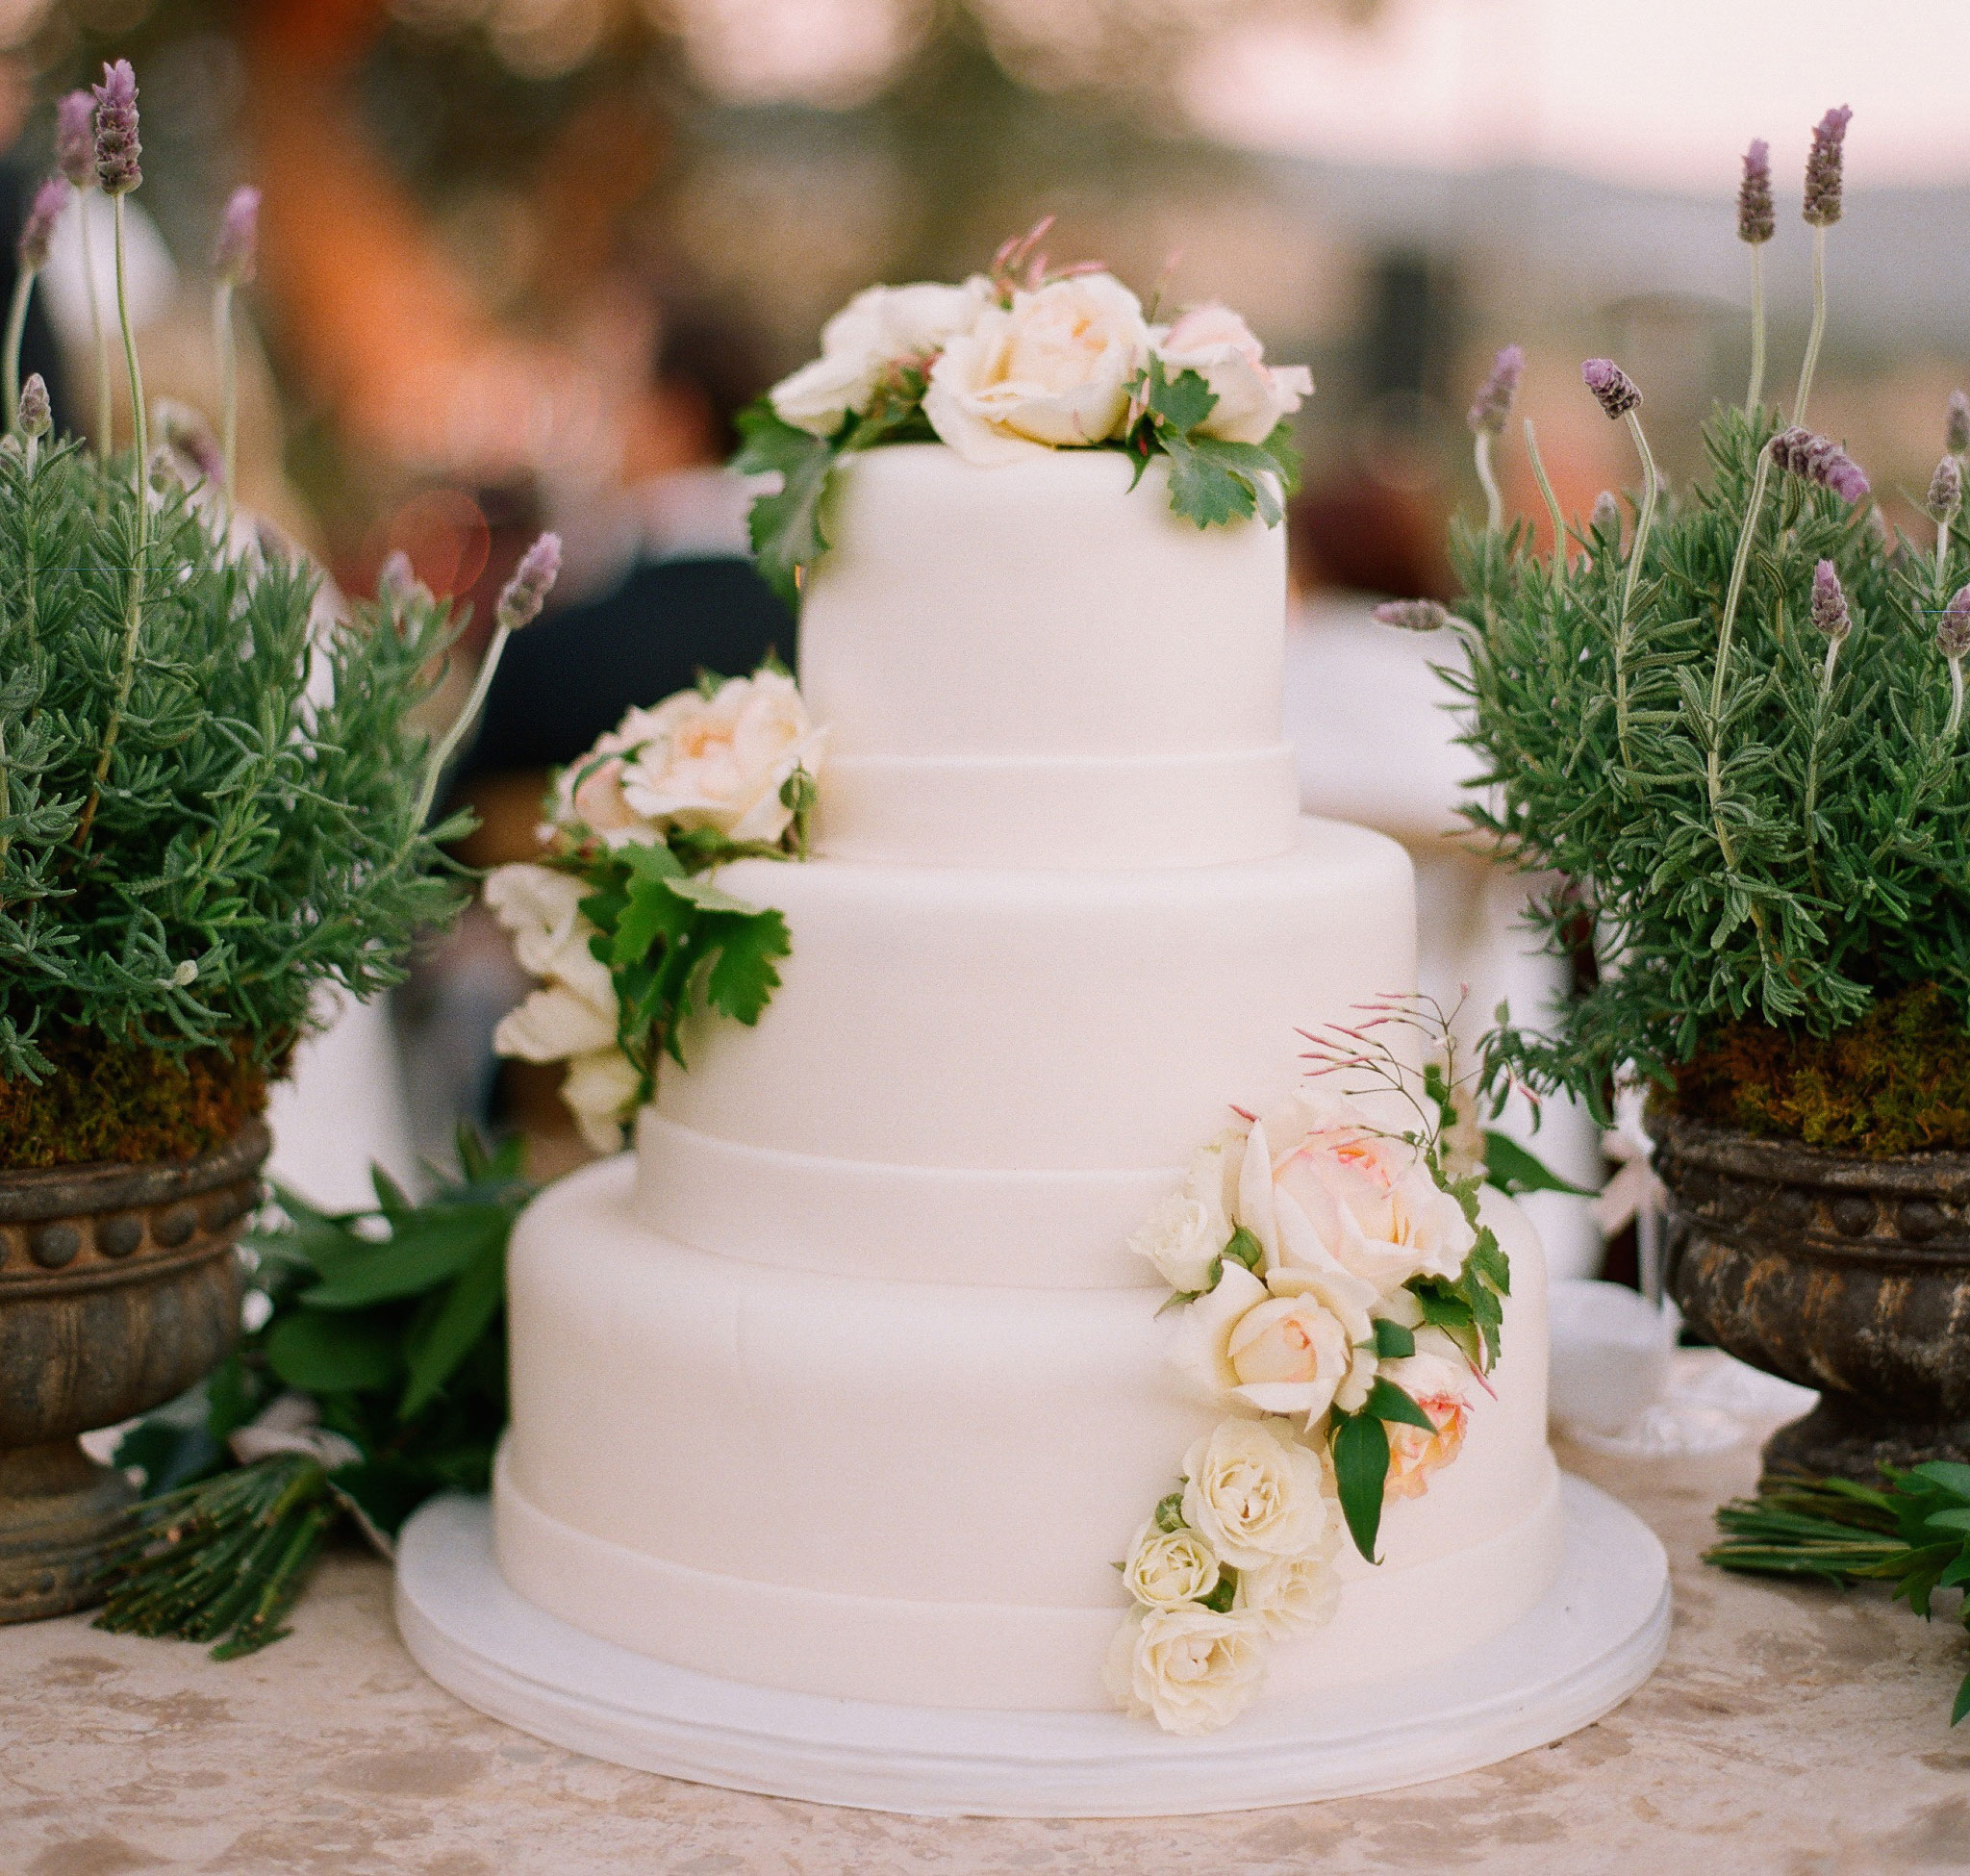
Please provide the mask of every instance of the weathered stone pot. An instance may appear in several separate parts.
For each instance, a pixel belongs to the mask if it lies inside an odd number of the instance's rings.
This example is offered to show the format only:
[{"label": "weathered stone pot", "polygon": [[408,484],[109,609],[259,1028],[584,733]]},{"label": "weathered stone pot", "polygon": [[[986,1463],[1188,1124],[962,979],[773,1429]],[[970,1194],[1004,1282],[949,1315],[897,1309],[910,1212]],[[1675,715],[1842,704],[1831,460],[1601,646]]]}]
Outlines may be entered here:
[{"label": "weathered stone pot", "polygon": [[1874,1160],[1759,1137],[1666,1113],[1652,1118],[1656,1168],[1671,1195],[1665,1260],[1668,1285],[1690,1325],[1705,1337],[1756,1367],[1822,1391],[1818,1407],[1775,1434],[1764,1449],[1765,1468],[1878,1482],[1880,1462],[1907,1466],[1935,1458],[1970,1461],[1970,1153],[1941,1153]]},{"label": "weathered stone pot", "polygon": [[266,1128],[255,1120],[214,1153],[189,1162],[139,1165],[106,1164],[0,1174],[0,1624],[59,1614],[101,1600],[92,1579],[134,1494],[122,1474],[89,1460],[75,1436],[161,1406],[211,1371],[232,1350],[240,1331],[241,1274],[235,1249],[245,1220],[260,1200],[259,1171],[270,1147]]}]

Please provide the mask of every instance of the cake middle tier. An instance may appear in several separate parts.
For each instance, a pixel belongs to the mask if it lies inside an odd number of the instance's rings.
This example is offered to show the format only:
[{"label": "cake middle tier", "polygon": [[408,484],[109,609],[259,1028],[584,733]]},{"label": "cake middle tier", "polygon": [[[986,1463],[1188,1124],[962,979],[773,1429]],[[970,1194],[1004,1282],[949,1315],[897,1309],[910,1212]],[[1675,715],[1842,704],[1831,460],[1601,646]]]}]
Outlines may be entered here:
[{"label": "cake middle tier", "polygon": [[748,860],[719,874],[725,890],[784,911],[794,944],[780,989],[755,1027],[696,1018],[681,1033],[689,1069],[667,1065],[639,1132],[639,1203],[646,1224],[685,1243],[755,1262],[861,1276],[1073,1288],[1154,1281],[1124,1241],[1201,1144],[1232,1120],[1232,1103],[1257,1112],[1282,1097],[1300,1077],[1298,1029],[1347,1020],[1366,998],[1414,989],[1415,931],[1410,862],[1395,843],[1355,826],[1307,820],[1292,851],[1270,861],[1200,869],[1076,875]]}]

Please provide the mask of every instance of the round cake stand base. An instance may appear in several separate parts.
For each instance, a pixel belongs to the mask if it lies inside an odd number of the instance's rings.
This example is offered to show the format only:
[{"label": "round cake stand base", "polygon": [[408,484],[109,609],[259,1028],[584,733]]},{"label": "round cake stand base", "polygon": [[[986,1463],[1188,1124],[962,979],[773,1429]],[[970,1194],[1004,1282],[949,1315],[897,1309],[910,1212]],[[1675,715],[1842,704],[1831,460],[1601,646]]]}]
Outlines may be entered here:
[{"label": "round cake stand base", "polygon": [[398,1550],[395,1614],[409,1652],[436,1682],[482,1711],[548,1741],[603,1760],[677,1778],[796,1800],[923,1815],[1112,1817],[1206,1813],[1370,1793],[1468,1771],[1559,1738],[1605,1714],[1644,1682],[1662,1656],[1671,1623],[1666,1556],[1653,1533],[1622,1505],[1579,1480],[1563,1479],[1566,1546],[1558,1580],[1543,1602],[1503,1635],[1449,1661],[1318,1701],[1262,1701],[1220,1734],[1181,1739],[1117,1713],[989,1711],[892,1707],[758,1688],[673,1667],[592,1636],[537,1609],[507,1586],[493,1563],[488,1501],[449,1497],[427,1504],[405,1528]]}]

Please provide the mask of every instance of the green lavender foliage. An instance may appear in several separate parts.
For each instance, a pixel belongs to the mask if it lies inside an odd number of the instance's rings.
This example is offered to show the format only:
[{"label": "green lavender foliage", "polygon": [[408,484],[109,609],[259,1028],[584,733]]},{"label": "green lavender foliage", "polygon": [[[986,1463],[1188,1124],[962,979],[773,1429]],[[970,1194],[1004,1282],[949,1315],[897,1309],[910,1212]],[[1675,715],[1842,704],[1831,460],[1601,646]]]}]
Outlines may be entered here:
[{"label": "green lavender foliage", "polygon": [[[1711,480],[1662,505],[1646,551],[1621,663],[1628,696],[1624,737],[1617,665],[1625,559],[1614,531],[1573,534],[1587,559],[1561,572],[1530,550],[1530,527],[1455,531],[1452,551],[1467,594],[1453,621],[1467,662],[1442,671],[1469,706],[1464,740],[1484,761],[1466,816],[1522,868],[1565,881],[1531,907],[1531,922],[1564,953],[1591,935],[1600,979],[1538,1031],[1502,1019],[1486,1049],[1493,1089],[1516,1077],[1539,1092],[1570,1090],[1601,1114],[1604,1088],[1629,1065],[1661,1082],[1718,1026],[1745,1018],[1824,1036],[1856,1021],[1881,993],[1932,979],[1959,1011],[1970,1007],[1970,775],[1960,735],[1946,741],[1950,670],[1934,640],[1935,614],[1970,573],[1970,551],[1955,537],[1946,560],[1880,530],[1873,515],[1792,475],[1774,472],[1761,511],[1717,712],[1711,704],[1725,596],[1758,451],[1779,425],[1777,413],[1718,409],[1705,432]],[[1826,643],[1807,611],[1816,561],[1835,563],[1856,622],[1826,685]]]},{"label": "green lavender foliage", "polygon": [[258,1059],[271,1064],[308,1024],[312,994],[326,980],[366,997],[400,979],[412,933],[451,914],[463,894],[438,849],[465,824],[426,829],[416,817],[424,742],[411,716],[436,681],[453,629],[443,605],[414,597],[392,619],[365,606],[346,623],[316,619],[315,570],[276,554],[227,557],[193,496],[172,481],[156,485],[122,708],[137,504],[129,457],[103,465],[72,444],[22,450],[13,439],[0,454],[0,1077],[40,1077],[48,1066],[34,1038],[68,1026],[178,1052],[244,1035]]}]

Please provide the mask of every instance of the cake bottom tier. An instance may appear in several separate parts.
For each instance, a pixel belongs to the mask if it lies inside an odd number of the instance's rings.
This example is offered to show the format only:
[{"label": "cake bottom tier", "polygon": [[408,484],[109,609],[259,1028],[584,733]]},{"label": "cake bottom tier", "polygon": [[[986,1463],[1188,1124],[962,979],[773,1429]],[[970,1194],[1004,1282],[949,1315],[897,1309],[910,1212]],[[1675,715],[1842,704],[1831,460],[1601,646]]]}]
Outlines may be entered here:
[{"label": "cake bottom tier", "polygon": [[[1127,1605],[1112,1564],[1178,1473],[1186,1446],[1221,1416],[1175,1382],[1154,1292],[1023,1290],[873,1281],[771,1268],[676,1245],[637,1223],[627,1156],[565,1180],[530,1208],[516,1230],[509,1277],[514,1420],[494,1478],[495,1556],[516,1590],[573,1626],[658,1659],[729,1680],[844,1698],[945,1708],[1088,1711],[1107,1707],[1100,1664]],[[1420,1497],[1387,1507],[1379,1565],[1344,1554],[1341,1606],[1329,1625],[1272,1651],[1268,1698],[1316,1693],[1427,1665],[1494,1636],[1537,1604],[1555,1576],[1562,1547],[1557,1474],[1545,1443],[1544,1279],[1536,1240],[1514,1206],[1492,1217],[1515,1266],[1495,1398],[1479,1400],[1463,1450]]]}]

